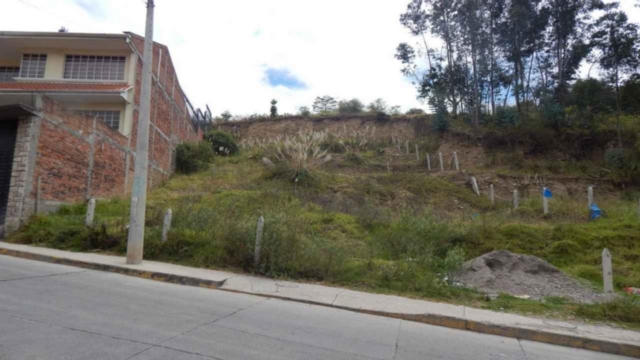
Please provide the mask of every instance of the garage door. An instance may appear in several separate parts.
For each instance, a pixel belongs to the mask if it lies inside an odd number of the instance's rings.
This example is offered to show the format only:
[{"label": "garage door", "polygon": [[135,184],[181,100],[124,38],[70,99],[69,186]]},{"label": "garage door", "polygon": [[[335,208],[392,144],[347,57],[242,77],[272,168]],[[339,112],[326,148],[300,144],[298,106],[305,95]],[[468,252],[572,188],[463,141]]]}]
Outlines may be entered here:
[{"label": "garage door", "polygon": [[7,205],[13,162],[17,128],[17,121],[8,121],[4,120],[0,122],[0,226],[4,225],[5,221]]}]

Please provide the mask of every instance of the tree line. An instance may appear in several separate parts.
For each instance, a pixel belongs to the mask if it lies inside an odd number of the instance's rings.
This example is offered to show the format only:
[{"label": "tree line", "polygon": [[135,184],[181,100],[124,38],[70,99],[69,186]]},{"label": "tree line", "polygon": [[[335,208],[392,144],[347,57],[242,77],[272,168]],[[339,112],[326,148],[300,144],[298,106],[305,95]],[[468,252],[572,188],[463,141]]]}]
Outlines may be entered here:
[{"label": "tree line", "polygon": [[[598,84],[607,94],[612,91],[616,115],[622,112],[621,92],[623,87],[638,84],[640,77],[634,74],[640,65],[640,45],[638,25],[631,23],[617,2],[606,2],[599,0],[411,0],[405,13],[400,16],[400,21],[418,41],[415,46],[405,43],[398,44],[395,57],[403,64],[402,73],[414,80],[419,98],[425,99],[436,113],[467,114],[473,126],[478,127],[486,114],[496,114],[499,109],[512,105],[520,118],[535,109],[572,106],[574,86],[583,63],[595,66],[601,76]],[[441,48],[429,43],[431,37],[441,39]]]}]

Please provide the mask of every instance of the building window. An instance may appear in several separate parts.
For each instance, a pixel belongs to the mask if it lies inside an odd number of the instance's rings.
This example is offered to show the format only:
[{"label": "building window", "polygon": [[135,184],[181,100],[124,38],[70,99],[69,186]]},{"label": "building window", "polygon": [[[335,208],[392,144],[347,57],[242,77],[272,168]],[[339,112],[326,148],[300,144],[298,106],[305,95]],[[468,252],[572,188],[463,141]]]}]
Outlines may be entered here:
[{"label": "building window", "polygon": [[0,65],[0,82],[12,82],[14,77],[15,78],[20,76],[20,68],[18,67],[1,67]]},{"label": "building window", "polygon": [[78,113],[88,116],[97,117],[113,130],[119,130],[120,118],[120,111],[115,111],[93,110],[82,110]]},{"label": "building window", "polygon": [[71,79],[96,80],[124,80],[125,66],[125,56],[96,56],[74,55],[67,55],[65,60],[64,79]]},{"label": "building window", "polygon": [[45,54],[23,54],[22,62],[20,69],[20,78],[44,78],[47,55]]}]

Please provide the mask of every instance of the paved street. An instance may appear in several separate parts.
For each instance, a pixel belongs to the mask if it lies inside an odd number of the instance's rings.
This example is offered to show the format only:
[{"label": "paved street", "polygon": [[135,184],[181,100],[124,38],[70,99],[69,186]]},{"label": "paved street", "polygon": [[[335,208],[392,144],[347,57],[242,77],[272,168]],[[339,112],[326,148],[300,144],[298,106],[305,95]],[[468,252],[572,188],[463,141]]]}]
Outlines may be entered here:
[{"label": "paved street", "polygon": [[525,360],[544,359],[625,359],[617,356],[445,328],[321,307],[240,294],[163,283],[120,275],[8,257],[0,255],[0,359],[136,359],[306,359],[521,359]]}]

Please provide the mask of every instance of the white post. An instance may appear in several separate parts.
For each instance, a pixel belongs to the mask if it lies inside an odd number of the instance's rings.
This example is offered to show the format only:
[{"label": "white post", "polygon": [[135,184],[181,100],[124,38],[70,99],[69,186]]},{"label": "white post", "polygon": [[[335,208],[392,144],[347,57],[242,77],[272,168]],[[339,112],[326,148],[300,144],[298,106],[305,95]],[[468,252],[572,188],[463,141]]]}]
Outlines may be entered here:
[{"label": "white post", "polygon": [[258,266],[260,262],[261,252],[261,245],[263,236],[264,224],[264,218],[265,217],[261,216],[258,221],[256,237],[254,256],[254,262],[255,266]]},{"label": "white post", "polygon": [[416,158],[418,162],[420,161],[420,157],[418,145],[415,145],[415,148]]},{"label": "white post", "polygon": [[471,181],[473,190],[476,194],[476,195],[480,196],[480,192],[479,187],[477,181],[475,177],[471,177]]},{"label": "white post", "polygon": [[37,179],[36,199],[35,208],[35,213],[39,213],[42,211],[41,204],[41,178],[40,175]]},{"label": "white post", "polygon": [[93,226],[96,202],[94,198],[91,198],[88,204],[87,211],[85,219],[85,224],[88,228]]},{"label": "white post", "polygon": [[542,191],[543,203],[543,207],[544,215],[547,215],[549,212],[549,204],[548,199],[545,195],[547,188],[545,187],[544,186]]},{"label": "white post", "polygon": [[591,207],[594,203],[594,199],[593,186],[589,186],[588,189],[588,206],[590,210],[591,208]]},{"label": "white post", "polygon": [[444,173],[444,168],[443,157],[441,152],[439,152],[440,169],[442,173],[443,171]]},{"label": "white post", "polygon": [[147,11],[143,63],[141,86],[140,109],[138,126],[134,178],[132,192],[130,219],[127,248],[127,264],[138,264],[142,263],[143,255],[146,209],[148,165],[151,91],[153,54],[153,40],[154,0],[147,0]]},{"label": "white post", "polygon": [[430,154],[427,154],[427,159],[428,171],[431,171],[432,170],[431,165]]},{"label": "white post", "polygon": [[458,152],[454,152],[453,154],[454,158],[454,163],[455,169],[456,171],[460,171],[458,158],[457,153]]},{"label": "white post", "polygon": [[514,210],[517,210],[519,206],[519,195],[518,190],[514,190],[513,193],[513,206]]},{"label": "white post", "polygon": [[603,278],[603,282],[604,292],[607,295],[613,295],[613,285],[612,266],[612,262],[611,255],[609,250],[605,248],[602,253]]},{"label": "white post", "polygon": [[162,242],[166,242],[168,239],[168,234],[170,230],[172,221],[172,210],[168,209],[165,214],[163,227],[162,236]]},{"label": "white post", "polygon": [[492,206],[495,206],[495,202],[494,185],[492,184],[490,184],[489,191],[489,195]]}]

